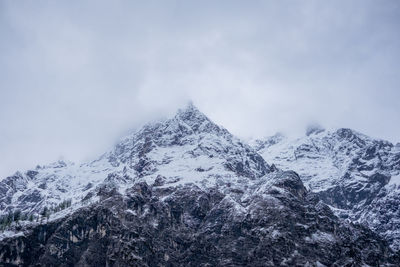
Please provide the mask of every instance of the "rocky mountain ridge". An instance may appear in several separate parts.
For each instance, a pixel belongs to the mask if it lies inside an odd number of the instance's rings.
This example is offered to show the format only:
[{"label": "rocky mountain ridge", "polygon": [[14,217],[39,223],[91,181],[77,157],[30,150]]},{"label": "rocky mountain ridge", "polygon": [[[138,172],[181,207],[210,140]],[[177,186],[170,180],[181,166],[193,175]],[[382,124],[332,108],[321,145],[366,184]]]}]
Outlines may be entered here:
[{"label": "rocky mountain ridge", "polygon": [[331,206],[337,216],[349,219],[354,222],[361,223],[376,231],[389,241],[395,250],[400,250],[400,203],[399,199],[400,193],[400,147],[387,141],[374,139],[350,129],[343,128],[338,130],[330,131],[319,129],[299,138],[289,138],[281,134],[255,141],[253,146],[268,162],[276,164],[279,168],[297,171],[307,187],[314,192],[327,204]]},{"label": "rocky mountain ridge", "polygon": [[[399,254],[394,252],[385,240],[366,227],[339,219],[324,202],[323,196],[309,190],[296,172],[280,169],[268,164],[257,151],[214,123],[191,104],[170,119],[148,125],[124,139],[111,150],[92,162],[79,165],[61,162],[18,173],[0,181],[1,213],[5,214],[16,209],[39,216],[41,220],[16,222],[3,232],[0,244],[0,262],[7,266],[257,266],[396,266],[400,261]],[[56,209],[43,220],[42,210],[46,207],[59,205],[66,199],[72,199],[71,205],[62,210]]]},{"label": "rocky mountain ridge", "polygon": [[[240,176],[251,179],[259,178],[270,171],[270,166],[250,146],[243,143],[223,128],[213,123],[193,105],[188,105],[185,110],[180,110],[173,118],[161,122],[148,124],[138,131],[126,137],[109,152],[104,154],[96,160],[78,165],[71,162],[60,161],[46,166],[38,166],[34,169],[23,172],[19,172],[0,181],[0,215],[5,214],[11,210],[19,209],[23,212],[38,213],[46,206],[54,206],[66,199],[74,199],[73,205],[103,186],[117,186],[122,193],[129,184],[141,179],[153,184],[155,180],[167,184],[175,184],[191,182],[201,183],[205,186],[212,185],[221,182],[225,179],[234,179]],[[189,178],[184,173],[191,173]]]}]

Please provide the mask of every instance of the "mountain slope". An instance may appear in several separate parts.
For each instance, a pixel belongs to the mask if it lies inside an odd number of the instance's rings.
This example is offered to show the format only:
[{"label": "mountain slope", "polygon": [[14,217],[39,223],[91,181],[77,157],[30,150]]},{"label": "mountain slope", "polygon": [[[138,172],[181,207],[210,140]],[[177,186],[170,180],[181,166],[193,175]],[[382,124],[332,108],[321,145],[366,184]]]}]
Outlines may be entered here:
[{"label": "mountain slope", "polygon": [[166,187],[139,182],[128,189],[123,195],[114,190],[100,192],[100,202],[79,210],[67,217],[34,227],[24,235],[3,240],[0,245],[1,260],[12,266],[20,264],[34,266],[227,266],[395,266],[400,260],[390,249],[385,241],[366,228],[341,222],[326,205],[322,204],[313,193],[307,192],[300,179],[294,172],[280,172],[276,171],[256,180],[250,180],[242,190],[231,188],[214,188],[202,189],[194,184],[190,184]]},{"label": "mountain slope", "polygon": [[[253,148],[243,143],[223,128],[213,123],[193,105],[189,105],[170,119],[148,125],[124,139],[111,150],[95,161],[79,165],[61,162],[14,175],[0,182],[0,197],[4,203],[0,210],[4,214],[17,208],[37,216],[38,220],[31,222],[24,220],[11,224],[3,234],[0,244],[0,261],[8,266],[228,266],[363,266],[395,266],[400,262],[399,255],[393,252],[386,241],[365,227],[340,220],[316,194],[306,189],[300,177],[294,171],[282,171],[268,164]],[[52,204],[59,205],[63,198],[72,198],[71,206],[64,209],[51,209],[52,214],[43,213],[43,209]]]},{"label": "mountain slope", "polygon": [[122,193],[131,184],[138,181],[145,181],[151,184],[155,182],[165,185],[174,185],[189,183],[195,183],[202,187],[209,187],[239,182],[249,179],[257,179],[270,171],[269,164],[249,146],[243,143],[223,128],[213,123],[195,107],[190,104],[185,109],[179,110],[175,116],[171,119],[147,125],[138,131],[128,136],[115,146],[113,150],[103,155],[97,160],[79,165],[72,163],[59,162],[23,172],[18,172],[14,175],[3,179],[0,183],[0,214],[6,215],[10,211],[19,210],[39,217],[44,208],[56,207],[69,198],[73,202],[67,212],[58,212],[49,218],[56,218],[92,202],[99,201],[95,194],[104,187],[115,187]]},{"label": "mountain slope", "polygon": [[[107,155],[111,163],[115,166],[125,165],[134,171],[134,176],[145,177],[147,181],[152,181],[160,174],[178,178],[187,171],[196,176],[193,181],[199,181],[206,178],[205,183],[216,182],[220,178],[234,179],[237,175],[252,179],[260,177],[269,172],[269,165],[249,146],[244,144],[225,129],[213,123],[193,105],[189,105],[185,110],[180,110],[174,118],[161,123],[149,124],[137,133],[124,139],[112,152]],[[182,184],[188,180],[182,180]]]},{"label": "mountain slope", "polygon": [[294,170],[298,172],[306,186],[315,192],[327,204],[334,208],[335,213],[342,218],[348,218],[355,222],[359,222],[375,230],[388,240],[396,251],[400,248],[400,211],[399,207],[400,183],[398,178],[400,173],[400,147],[383,140],[376,140],[350,129],[339,129],[335,131],[327,131],[320,129],[316,129],[305,136],[298,138],[289,138],[279,134],[272,137],[256,141],[253,145],[266,160],[280,168]]}]

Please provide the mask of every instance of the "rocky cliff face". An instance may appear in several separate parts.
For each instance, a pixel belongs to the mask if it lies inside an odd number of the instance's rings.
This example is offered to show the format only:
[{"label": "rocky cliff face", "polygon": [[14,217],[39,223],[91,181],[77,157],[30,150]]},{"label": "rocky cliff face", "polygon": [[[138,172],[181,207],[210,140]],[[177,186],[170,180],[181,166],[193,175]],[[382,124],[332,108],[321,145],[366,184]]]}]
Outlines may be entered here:
[{"label": "rocky cliff face", "polygon": [[390,249],[384,240],[364,227],[342,222],[312,193],[306,190],[297,174],[293,172],[275,172],[257,180],[253,180],[240,190],[227,187],[202,189],[194,184],[166,187],[157,184],[149,185],[145,182],[139,182],[127,189],[124,196],[115,190],[101,192],[99,202],[83,208],[64,218],[28,229],[25,235],[3,240],[0,246],[1,260],[11,266],[23,265],[36,266],[278,266],[359,266],[366,264],[373,266],[383,265],[395,266],[400,260]]},{"label": "rocky cliff face", "polygon": [[[80,200],[92,195],[103,186],[116,186],[122,191],[138,179],[152,184],[156,179],[168,184],[181,184],[192,182],[210,186],[245,178],[254,179],[261,177],[270,171],[270,167],[260,155],[248,145],[244,144],[225,129],[213,123],[193,105],[189,105],[186,109],[180,110],[172,119],[146,125],[140,130],[128,136],[115,146],[113,150],[103,155],[94,161],[81,164],[60,161],[46,166],[37,166],[35,169],[17,173],[0,181],[0,215],[16,209],[29,213],[39,214],[44,207],[58,206],[63,200],[73,199],[72,208],[78,208],[82,206]],[[93,201],[97,200],[94,196]]]},{"label": "rocky cliff face", "polygon": [[279,134],[272,137],[256,141],[254,146],[268,162],[276,164],[279,168],[294,170],[298,172],[306,186],[313,191],[327,204],[331,206],[337,215],[365,225],[376,231],[389,241],[392,247],[398,251],[400,247],[400,203],[399,199],[400,193],[400,147],[383,140],[376,140],[350,129],[339,129],[335,131],[327,131],[319,129],[299,138],[289,138]]},{"label": "rocky cliff face", "polygon": [[[277,266],[396,266],[400,261],[399,256],[389,246],[387,241],[364,226],[344,221],[333,214],[322,194],[312,192],[304,186],[301,176],[292,171],[283,171],[267,164],[257,151],[230,134],[227,130],[213,123],[193,106],[189,105],[186,109],[180,111],[172,119],[147,125],[137,132],[125,138],[111,151],[92,162],[79,165],[61,162],[18,173],[2,180],[0,184],[1,213],[6,214],[17,209],[28,215],[34,215],[34,221],[21,218],[4,229],[0,240],[0,262],[6,266]],[[64,199],[72,199],[71,203],[62,206]],[[51,212],[42,212],[47,206]],[[306,184],[310,186],[309,179],[305,177]],[[279,138],[271,143],[278,144]]]}]

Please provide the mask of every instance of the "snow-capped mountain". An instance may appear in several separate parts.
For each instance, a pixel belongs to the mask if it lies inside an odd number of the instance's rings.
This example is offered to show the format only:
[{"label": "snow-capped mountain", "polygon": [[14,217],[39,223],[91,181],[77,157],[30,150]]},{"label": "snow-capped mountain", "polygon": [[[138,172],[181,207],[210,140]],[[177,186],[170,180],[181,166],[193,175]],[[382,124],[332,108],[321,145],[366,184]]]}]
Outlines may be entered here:
[{"label": "snow-capped mountain", "polygon": [[[386,241],[366,227],[339,219],[318,196],[323,188],[314,193],[304,186],[301,175],[289,170],[281,170],[267,163],[257,151],[211,121],[193,105],[189,105],[170,119],[149,124],[124,139],[111,150],[94,161],[81,164],[60,162],[17,173],[0,181],[1,214],[10,215],[10,211],[20,210],[29,216],[15,220],[4,229],[0,243],[0,261],[8,266],[229,266],[378,266],[396,266],[400,261],[400,255],[393,252]],[[261,152],[268,147],[267,142],[259,142]],[[304,177],[307,186],[312,188],[311,177]],[[284,138],[276,137],[275,146]],[[36,219],[26,220],[32,213]],[[66,199],[71,199],[71,203],[64,204]]]},{"label": "snow-capped mountain", "polygon": [[126,187],[137,181],[145,181],[150,184],[157,183],[178,185],[192,182],[204,187],[210,187],[222,184],[235,182],[244,178],[253,179],[261,177],[270,171],[270,167],[259,154],[248,145],[244,144],[225,129],[213,123],[190,103],[185,109],[179,110],[173,118],[165,121],[149,124],[126,138],[116,145],[114,149],[91,162],[80,164],[68,163],[61,161],[45,166],[38,166],[34,169],[17,173],[0,181],[0,215],[16,209],[26,212],[38,213],[46,206],[55,206],[67,199],[72,199],[72,208],[78,208],[82,205],[81,200],[89,197],[102,186],[115,186],[122,192]]},{"label": "snow-capped mountain", "polygon": [[400,147],[387,141],[374,139],[350,129],[340,129],[333,131],[329,131],[318,128],[313,128],[308,130],[306,135],[298,138],[290,138],[280,134],[267,138],[255,141],[253,145],[268,162],[284,170],[294,170],[299,174],[306,187],[316,193],[326,204],[330,205],[337,215],[365,225],[376,231],[389,241],[394,249],[400,250]]}]

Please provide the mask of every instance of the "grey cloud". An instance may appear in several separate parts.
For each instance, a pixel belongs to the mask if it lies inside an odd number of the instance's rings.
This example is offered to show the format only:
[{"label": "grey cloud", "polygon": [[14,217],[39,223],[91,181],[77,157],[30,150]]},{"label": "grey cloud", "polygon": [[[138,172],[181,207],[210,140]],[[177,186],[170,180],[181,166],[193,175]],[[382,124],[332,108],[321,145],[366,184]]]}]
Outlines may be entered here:
[{"label": "grey cloud", "polygon": [[0,176],[5,176],[16,170],[55,160],[62,156],[72,160],[79,161],[94,157],[108,148],[122,135],[147,121],[173,114],[174,110],[191,100],[211,118],[237,135],[244,137],[270,135],[278,131],[301,133],[309,122],[318,122],[326,127],[352,127],[373,136],[399,142],[400,132],[399,119],[400,41],[400,5],[398,1],[239,1],[59,1],[1,1],[0,9],[0,134]]}]

